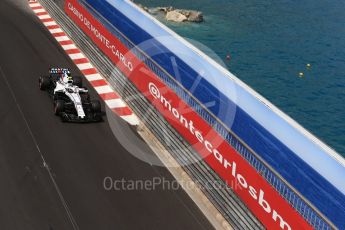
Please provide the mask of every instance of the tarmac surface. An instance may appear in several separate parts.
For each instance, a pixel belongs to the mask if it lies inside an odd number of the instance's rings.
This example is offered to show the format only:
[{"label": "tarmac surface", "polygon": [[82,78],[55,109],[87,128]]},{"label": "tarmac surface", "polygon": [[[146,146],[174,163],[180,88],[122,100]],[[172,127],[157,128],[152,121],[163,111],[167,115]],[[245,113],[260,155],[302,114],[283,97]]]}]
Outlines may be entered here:
[{"label": "tarmac surface", "polygon": [[[165,168],[153,166],[138,159],[126,151],[113,134],[105,117],[103,123],[81,124],[62,123],[53,113],[52,101],[46,93],[38,89],[38,76],[47,74],[50,67],[70,67],[73,73],[80,74],[76,67],[28,7],[27,0],[1,0],[0,5],[0,182],[0,229],[50,230],[63,229],[210,229],[213,228],[198,208],[182,189],[170,190],[159,187],[154,190],[108,189],[104,188],[104,179],[109,177],[115,180],[150,181],[159,178],[172,182],[175,180]],[[90,89],[92,98],[97,98],[97,94],[85,80],[86,86]],[[127,124],[118,118],[119,129],[126,128]],[[148,146],[142,146],[150,151]]]}]

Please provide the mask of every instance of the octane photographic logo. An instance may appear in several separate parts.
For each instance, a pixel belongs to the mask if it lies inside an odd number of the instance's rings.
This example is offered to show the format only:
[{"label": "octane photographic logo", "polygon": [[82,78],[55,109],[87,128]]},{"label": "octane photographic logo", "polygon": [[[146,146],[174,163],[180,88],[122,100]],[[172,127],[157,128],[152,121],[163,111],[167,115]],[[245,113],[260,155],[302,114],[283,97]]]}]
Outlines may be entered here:
[{"label": "octane photographic logo", "polygon": [[[134,100],[141,105],[140,114],[137,114],[141,122],[146,125],[148,122],[155,124],[160,133],[158,137],[159,141],[164,144],[165,148],[182,157],[179,163],[183,165],[193,164],[197,161],[201,160],[200,155],[192,156],[187,156],[187,153],[197,145],[203,144],[203,148],[208,151],[208,154],[221,155],[216,149],[223,140],[217,139],[209,132],[202,132],[191,113],[207,109],[217,108],[217,115],[221,114],[232,122],[235,115],[235,109],[231,110],[219,102],[219,95],[214,96],[217,100],[210,100],[202,104],[195,100],[194,94],[204,94],[203,97],[208,96],[203,85],[206,79],[212,83],[215,88],[221,86],[223,76],[216,76],[211,66],[201,63],[199,54],[195,55],[191,49],[183,48],[179,48],[171,44],[172,38],[168,36],[148,40],[133,48],[125,54],[119,53],[117,65],[127,65],[123,64],[130,62],[133,67],[128,78],[133,79],[139,76],[145,76],[154,74],[155,77],[139,83],[144,89],[138,89],[142,92],[128,95],[128,88],[131,83],[122,84],[116,89],[120,95],[124,95],[126,101]],[[146,143],[129,127],[116,117],[109,108],[106,108],[107,116],[109,124],[113,133],[120,142],[124,148],[134,156],[152,165],[163,166],[161,162],[148,148]],[[183,131],[192,134],[194,139],[194,145],[179,145],[174,141],[176,137],[172,138],[168,133],[168,124],[160,122],[155,122],[159,113],[170,123],[174,122],[183,127]],[[197,74],[189,88],[182,89],[180,82],[191,76],[186,76],[186,60],[193,64],[193,68],[197,70]],[[225,66],[222,60],[210,49],[197,41],[185,39],[190,43],[197,47],[209,56],[220,65]],[[169,76],[167,71],[159,66],[154,60],[157,56],[169,58],[170,63],[166,63],[174,72]],[[157,42],[163,44],[167,47],[173,47],[171,51],[163,51],[165,50],[157,47]],[[139,49],[141,62],[130,59],[134,53],[138,54]],[[153,109],[142,103],[143,99],[148,97]],[[170,88],[159,76],[168,78],[171,83]],[[237,95],[233,84],[228,90],[231,94]],[[118,76],[120,70],[113,70],[112,77]],[[194,108],[189,105],[193,102]],[[154,149],[154,151],[162,151],[159,149]],[[172,164],[167,167],[175,166]]]}]

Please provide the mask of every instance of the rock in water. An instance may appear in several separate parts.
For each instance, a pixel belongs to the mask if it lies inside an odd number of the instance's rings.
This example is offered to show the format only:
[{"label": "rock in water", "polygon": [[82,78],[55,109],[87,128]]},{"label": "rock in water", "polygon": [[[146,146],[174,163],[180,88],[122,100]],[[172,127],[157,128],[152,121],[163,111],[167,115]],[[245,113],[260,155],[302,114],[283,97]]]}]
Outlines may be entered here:
[{"label": "rock in water", "polygon": [[203,20],[203,16],[202,12],[194,10],[178,9],[174,10],[186,16],[188,21],[193,22],[202,22]]},{"label": "rock in water", "polygon": [[174,10],[175,9],[171,6],[167,6],[169,7],[156,7],[156,10],[159,11],[164,12],[166,15],[166,13]]},{"label": "rock in water", "polygon": [[203,16],[202,12],[198,11],[191,10],[190,12],[189,10],[188,21],[195,22],[203,22]]},{"label": "rock in water", "polygon": [[187,21],[189,19],[183,14],[182,14],[175,10],[167,12],[166,17],[166,18],[168,21],[181,22]]},{"label": "rock in water", "polygon": [[180,9],[175,9],[175,8],[171,6],[163,7],[157,7],[149,9],[150,8],[145,7],[140,4],[138,4],[139,7],[150,13],[154,15],[160,13],[160,12],[165,14],[165,18],[170,21],[178,22],[178,23],[187,21],[191,22],[195,22],[199,23],[204,21],[202,12],[194,10]]}]

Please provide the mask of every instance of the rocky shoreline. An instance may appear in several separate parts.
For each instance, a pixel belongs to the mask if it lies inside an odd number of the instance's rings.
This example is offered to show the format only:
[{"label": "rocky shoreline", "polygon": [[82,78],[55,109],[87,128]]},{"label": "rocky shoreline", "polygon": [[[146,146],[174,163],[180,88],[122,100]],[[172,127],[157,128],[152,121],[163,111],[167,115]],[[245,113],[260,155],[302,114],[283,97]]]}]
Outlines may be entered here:
[{"label": "rocky shoreline", "polygon": [[181,9],[174,9],[171,7],[166,7],[168,8],[162,7],[160,7],[159,10],[165,12],[165,18],[170,21],[179,22],[189,21],[190,22],[194,22],[198,23],[203,22],[203,16],[202,12],[193,10]]},{"label": "rocky shoreline", "polygon": [[201,11],[192,10],[184,9],[175,9],[175,8],[171,6],[165,7],[161,7],[149,8],[142,5],[141,4],[137,4],[138,6],[147,12],[153,15],[157,15],[157,14],[162,13],[166,16],[165,17],[166,20],[180,23],[183,22],[191,22],[200,23],[204,21],[203,15]]}]

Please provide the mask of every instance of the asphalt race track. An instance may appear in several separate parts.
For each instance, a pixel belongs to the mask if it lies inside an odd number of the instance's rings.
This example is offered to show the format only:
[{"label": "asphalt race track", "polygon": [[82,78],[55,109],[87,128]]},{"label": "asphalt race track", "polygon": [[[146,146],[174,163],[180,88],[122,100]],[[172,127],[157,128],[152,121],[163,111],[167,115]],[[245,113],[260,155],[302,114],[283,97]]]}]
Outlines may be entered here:
[{"label": "asphalt race track", "polygon": [[[38,89],[38,76],[47,73],[49,67],[70,67],[73,73],[81,74],[29,8],[26,0],[1,0],[0,5],[0,203],[0,229],[38,230],[87,229],[212,229],[211,225],[183,190],[167,190],[159,189],[152,191],[125,191],[105,190],[103,186],[104,177],[132,180],[141,180],[159,177],[172,181],[172,177],[165,168],[152,166],[139,160],[126,151],[116,139],[110,129],[105,116],[103,123],[85,124],[74,124],[62,123],[53,113],[52,102],[48,95]],[[91,90],[91,97],[97,97],[95,92]],[[119,119],[119,123],[125,128],[126,124]],[[45,159],[49,169],[43,163]]]}]

